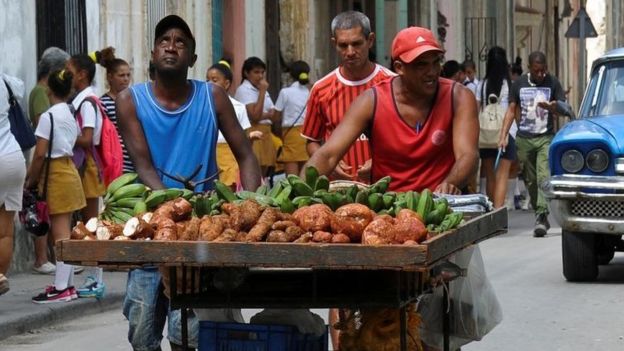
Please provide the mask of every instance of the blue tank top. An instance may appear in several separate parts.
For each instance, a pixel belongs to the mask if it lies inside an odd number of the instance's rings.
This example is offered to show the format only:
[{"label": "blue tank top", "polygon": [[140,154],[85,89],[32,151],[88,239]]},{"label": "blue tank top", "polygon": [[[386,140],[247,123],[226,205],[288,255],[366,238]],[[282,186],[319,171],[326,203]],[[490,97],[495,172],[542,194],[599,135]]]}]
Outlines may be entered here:
[{"label": "blue tank top", "polygon": [[[194,80],[189,80],[192,86],[192,93],[190,99],[182,106],[174,111],[170,111],[161,106],[155,97],[151,83],[141,83],[130,87],[132,94],[138,119],[141,123],[150,152],[153,164],[165,186],[181,188],[183,184],[163,175],[163,171],[168,174],[189,177],[198,166],[202,166],[200,172],[191,180],[198,181],[217,174],[216,155],[216,148],[218,129],[211,83]],[[209,181],[197,187],[194,191],[204,191],[212,188],[213,181]]]}]

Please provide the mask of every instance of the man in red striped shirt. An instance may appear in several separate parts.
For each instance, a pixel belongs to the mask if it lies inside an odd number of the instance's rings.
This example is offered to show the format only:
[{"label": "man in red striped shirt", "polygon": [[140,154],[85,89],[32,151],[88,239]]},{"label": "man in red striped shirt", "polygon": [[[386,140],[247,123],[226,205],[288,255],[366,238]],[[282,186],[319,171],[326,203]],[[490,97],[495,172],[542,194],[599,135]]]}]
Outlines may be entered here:
[{"label": "man in red striped shirt", "polygon": [[[367,16],[360,12],[354,11],[348,11],[339,14],[334,18],[331,24],[332,35],[331,39],[341,60],[340,66],[315,83],[310,93],[306,109],[306,116],[302,132],[302,136],[308,139],[307,149],[310,156],[320,147],[322,142],[326,141],[340,122],[353,101],[365,90],[395,74],[382,66],[369,60],[369,51],[375,40],[375,34],[371,31],[370,22]],[[352,145],[344,157],[337,165],[332,175],[332,179],[341,179],[358,180],[370,184],[371,159],[368,138],[363,133]]]}]

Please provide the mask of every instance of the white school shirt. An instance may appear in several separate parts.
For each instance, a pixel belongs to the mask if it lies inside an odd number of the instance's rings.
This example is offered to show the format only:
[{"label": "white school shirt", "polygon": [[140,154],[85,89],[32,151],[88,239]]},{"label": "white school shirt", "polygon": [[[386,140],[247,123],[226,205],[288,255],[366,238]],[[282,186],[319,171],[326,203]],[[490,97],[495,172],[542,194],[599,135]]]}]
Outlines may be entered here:
[{"label": "white school shirt", "polygon": [[11,125],[8,114],[10,106],[8,101],[9,97],[9,94],[4,82],[5,81],[8,83],[15,97],[19,99],[23,96],[24,86],[22,81],[17,78],[0,73],[0,156],[7,155],[21,150],[19,144],[10,130]]},{"label": "white school shirt", "polygon": [[[234,98],[245,105],[251,104],[257,102],[259,93],[259,90],[251,84],[249,80],[245,79],[241,85],[237,89]],[[274,104],[267,90],[265,97],[263,109],[263,114],[274,108]],[[259,122],[259,124],[267,124],[269,125],[273,123],[268,119],[264,119]]]},{"label": "white school shirt", "polygon": [[305,109],[309,94],[309,90],[306,85],[302,85],[297,81],[288,87],[281,90],[275,105],[275,109],[282,112],[282,126],[284,127],[299,126],[304,124]]},{"label": "white school shirt", "polygon": [[[81,105],[80,112],[82,119],[82,128],[89,127],[94,128],[93,135],[93,145],[96,146],[100,144],[102,125],[102,116],[99,108],[93,109],[93,105],[87,102]],[[72,100],[72,104],[75,110],[77,110],[81,103],[86,97],[91,96],[99,100],[91,85],[83,90]]]},{"label": "white school shirt", "polygon": [[64,157],[69,157],[73,156],[73,148],[80,133],[80,128],[68,104],[63,102],[56,104],[49,108],[46,112],[42,113],[35,132],[35,136],[45,139],[49,141],[51,124],[50,119],[50,114],[52,114],[54,122],[54,127],[51,157],[54,159]]},{"label": "white school shirt", "polygon": [[[236,100],[230,96],[228,96],[232,104],[238,121],[242,129],[245,130],[251,127],[251,125],[247,113],[246,106],[240,102]],[[221,131],[219,129],[218,143],[227,143]]]}]

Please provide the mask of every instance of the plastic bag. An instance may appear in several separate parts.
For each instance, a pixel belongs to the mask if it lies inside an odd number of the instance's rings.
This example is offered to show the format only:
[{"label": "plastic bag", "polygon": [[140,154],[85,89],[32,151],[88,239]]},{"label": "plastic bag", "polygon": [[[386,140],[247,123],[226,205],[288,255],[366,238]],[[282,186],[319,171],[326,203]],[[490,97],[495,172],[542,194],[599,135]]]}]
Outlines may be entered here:
[{"label": "plastic bag", "polygon": [[[487,277],[485,270],[481,253],[477,244],[463,250],[454,255],[450,260],[461,268],[467,268],[467,276],[458,278],[449,283],[450,295],[450,305],[452,309],[450,316],[450,349],[454,350],[472,341],[480,340],[502,321],[502,310],[494,290]],[[432,294],[423,295],[419,302],[418,310],[422,317],[423,321],[421,328],[421,338],[425,344],[439,348],[443,348],[443,286],[438,286]]]}]

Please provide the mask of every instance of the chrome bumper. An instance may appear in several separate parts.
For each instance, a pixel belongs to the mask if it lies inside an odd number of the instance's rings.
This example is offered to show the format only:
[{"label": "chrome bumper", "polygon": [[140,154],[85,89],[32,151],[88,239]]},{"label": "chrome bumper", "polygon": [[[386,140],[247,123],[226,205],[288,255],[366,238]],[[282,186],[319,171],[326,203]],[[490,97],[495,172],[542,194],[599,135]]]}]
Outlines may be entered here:
[{"label": "chrome bumper", "polygon": [[[565,230],[580,232],[611,234],[619,235],[624,234],[624,177],[618,176],[559,175],[551,177],[542,187],[545,195],[550,203],[550,209],[558,224]],[[587,192],[589,190],[607,190],[618,192],[608,194]]]}]

